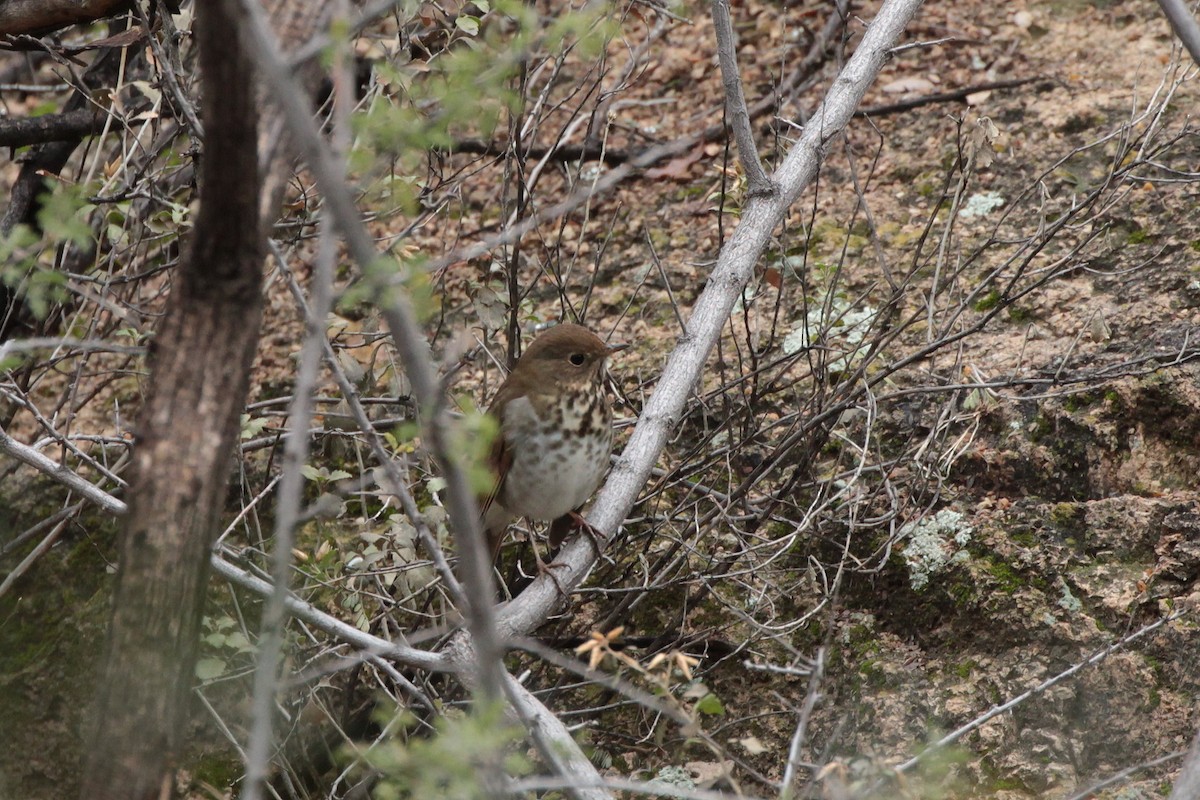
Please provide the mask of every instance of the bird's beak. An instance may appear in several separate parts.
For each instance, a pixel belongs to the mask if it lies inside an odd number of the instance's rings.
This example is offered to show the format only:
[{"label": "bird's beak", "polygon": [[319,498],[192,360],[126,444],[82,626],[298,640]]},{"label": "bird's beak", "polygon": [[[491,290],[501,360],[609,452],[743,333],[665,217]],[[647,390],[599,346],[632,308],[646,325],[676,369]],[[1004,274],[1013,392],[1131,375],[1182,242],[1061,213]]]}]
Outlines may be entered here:
[{"label": "bird's beak", "polygon": [[630,346],[628,343],[616,343],[608,346],[607,351],[609,355],[619,352],[626,349]]}]

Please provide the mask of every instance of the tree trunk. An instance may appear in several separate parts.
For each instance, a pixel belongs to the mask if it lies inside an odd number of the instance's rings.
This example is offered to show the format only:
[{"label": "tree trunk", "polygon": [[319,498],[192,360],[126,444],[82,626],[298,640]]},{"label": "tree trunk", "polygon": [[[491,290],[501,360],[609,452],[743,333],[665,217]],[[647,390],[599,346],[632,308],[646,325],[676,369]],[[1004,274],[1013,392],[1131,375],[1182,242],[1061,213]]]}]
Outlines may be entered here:
[{"label": "tree trunk", "polygon": [[239,41],[239,13],[234,0],[209,0],[196,4],[195,31],[200,54],[205,138],[201,171],[200,206],[190,251],[181,264],[151,356],[151,389],[140,420],[125,527],[121,534],[118,577],[95,730],[84,772],[81,798],[148,798],[170,795],[174,764],[185,729],[208,571],[208,553],[225,496],[238,420],[247,396],[249,370],[260,332],[263,243],[258,210],[260,183],[255,142],[258,116],[252,65]]}]

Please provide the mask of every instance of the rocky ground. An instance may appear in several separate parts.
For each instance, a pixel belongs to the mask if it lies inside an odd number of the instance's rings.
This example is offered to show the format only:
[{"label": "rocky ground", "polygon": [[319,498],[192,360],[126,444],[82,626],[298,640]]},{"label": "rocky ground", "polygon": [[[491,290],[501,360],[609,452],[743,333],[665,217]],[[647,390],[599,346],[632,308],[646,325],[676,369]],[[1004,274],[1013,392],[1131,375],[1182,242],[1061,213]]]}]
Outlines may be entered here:
[{"label": "rocky ground", "polygon": [[[802,197],[739,307],[646,497],[568,615],[543,630],[546,640],[616,627],[669,642],[673,631],[710,644],[691,681],[667,672],[666,692],[697,717],[706,737],[689,737],[652,714],[523,655],[510,664],[574,723],[609,771],[774,794],[799,718],[808,720],[799,758],[813,793],[839,798],[873,788],[883,796],[1022,797],[1162,797],[1200,720],[1200,511],[1196,489],[1200,462],[1200,225],[1196,211],[1200,142],[1189,118],[1200,94],[1156,5],[1148,2],[927,2],[905,43],[946,41],[897,53],[843,140],[834,143],[818,184]],[[701,139],[691,151],[532,234],[520,264],[523,324],[587,306],[589,325],[634,344],[613,366],[623,432],[633,421],[735,218],[741,188],[732,152]],[[4,721],[24,754],[0,763],[0,792],[46,797],[76,750],[89,683],[70,668],[101,640],[112,521],[96,520],[77,527],[0,606],[0,694],[14,699]],[[721,90],[705,3],[685,3],[662,31],[649,7],[632,6],[608,55],[613,74],[634,63],[608,112],[613,149],[695,134],[720,120]],[[414,555],[381,533],[386,514],[365,504],[337,521],[312,524],[301,537],[310,600],[378,632],[421,615],[345,573],[355,555],[401,565]],[[749,1],[734,8],[749,102],[771,93],[826,22],[827,5]],[[439,354],[461,349],[463,329],[473,330],[503,361],[504,265],[461,261],[434,276],[442,314],[431,324]],[[412,235],[412,246],[435,257],[495,224],[504,163],[461,162],[444,206]],[[250,652],[224,592],[206,628],[206,698],[236,709]],[[272,281],[254,399],[286,395],[301,326],[285,285]],[[386,366],[386,346],[366,344],[376,321],[346,312],[335,333],[369,394],[400,395],[403,383]],[[811,112],[836,67],[833,59],[807,91],[784,97],[780,114],[754,120],[766,159],[786,152],[792,124]],[[216,743],[189,772],[196,796],[228,796],[231,754]],[[137,394],[122,384],[79,413],[100,432],[122,432]],[[564,196],[595,164],[550,168],[538,186],[539,204]],[[361,475],[370,468],[361,451],[325,441],[315,465]],[[266,482],[268,451],[250,452],[232,517]],[[0,511],[18,531],[54,502],[25,493]],[[465,370],[458,388],[484,400],[497,374],[482,357]],[[413,220],[380,213],[375,232],[394,235]],[[30,473],[12,472],[4,487],[45,486]],[[972,728],[947,747],[930,745],[964,725]],[[929,96],[963,89],[963,97],[934,103]],[[202,730],[223,742],[207,715]],[[303,263],[311,244],[289,250]]]}]

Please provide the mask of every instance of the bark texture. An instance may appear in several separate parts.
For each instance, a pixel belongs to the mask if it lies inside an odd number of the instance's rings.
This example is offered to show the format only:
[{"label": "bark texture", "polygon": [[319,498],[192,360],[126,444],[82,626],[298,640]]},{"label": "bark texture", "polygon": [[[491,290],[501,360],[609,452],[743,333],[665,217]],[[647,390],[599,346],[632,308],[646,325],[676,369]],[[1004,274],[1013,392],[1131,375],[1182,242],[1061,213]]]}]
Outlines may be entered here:
[{"label": "bark texture", "polygon": [[208,569],[208,551],[224,501],[238,419],[247,395],[249,370],[260,332],[263,240],[258,211],[261,184],[256,148],[258,114],[252,65],[240,43],[237,4],[229,0],[197,3],[195,27],[202,69],[204,142],[199,212],[189,254],[181,265],[151,357],[151,391],[140,422],[126,524],[121,536],[119,570],[95,731],[85,767],[81,798],[151,798],[170,793],[173,763],[185,731]]}]

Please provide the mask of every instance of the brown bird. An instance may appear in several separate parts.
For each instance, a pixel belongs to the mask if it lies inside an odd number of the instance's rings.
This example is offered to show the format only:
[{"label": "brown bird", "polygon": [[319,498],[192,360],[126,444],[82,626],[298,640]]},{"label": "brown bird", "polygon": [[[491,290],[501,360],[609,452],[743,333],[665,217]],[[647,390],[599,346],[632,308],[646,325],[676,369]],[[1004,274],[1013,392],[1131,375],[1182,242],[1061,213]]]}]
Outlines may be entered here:
[{"label": "brown bird", "polygon": [[495,490],[481,502],[484,526],[494,561],[509,523],[519,517],[551,522],[551,546],[558,547],[573,523],[586,525],[577,513],[599,485],[610,463],[612,432],[612,413],[605,389],[605,361],[610,354],[624,349],[625,345],[608,346],[587,328],[573,324],[560,324],[536,336],[499,389],[488,411],[499,423],[500,429],[491,458],[497,478]]}]

